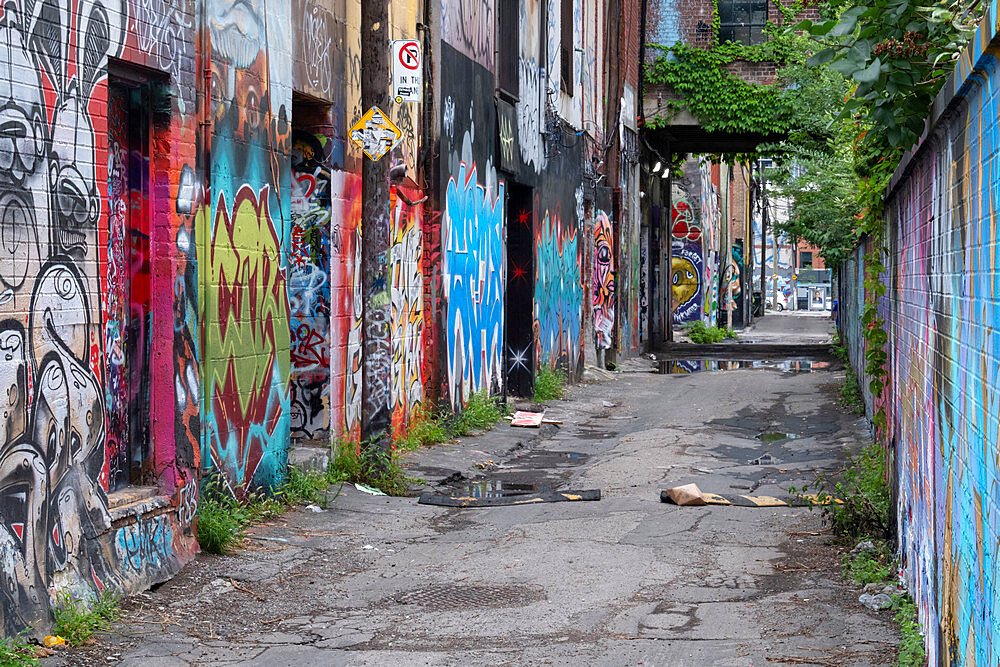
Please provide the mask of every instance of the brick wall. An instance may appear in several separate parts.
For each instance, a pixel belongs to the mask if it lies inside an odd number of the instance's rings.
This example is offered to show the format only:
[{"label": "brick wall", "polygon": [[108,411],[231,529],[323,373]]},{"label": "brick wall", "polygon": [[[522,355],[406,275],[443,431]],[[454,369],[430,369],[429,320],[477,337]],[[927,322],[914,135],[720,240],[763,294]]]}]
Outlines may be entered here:
[{"label": "brick wall", "polygon": [[[194,2],[150,3],[130,14],[134,3],[81,1],[73,3],[4,2],[0,10],[0,99],[4,99],[3,124],[26,140],[0,140],[0,222],[4,229],[5,258],[0,266],[0,381],[10,402],[3,415],[0,487],[21,489],[0,498],[3,591],[0,595],[0,619],[6,637],[26,627],[39,634],[51,627],[49,592],[70,589],[79,596],[106,589],[130,592],[170,577],[195,551],[192,526],[200,461],[196,340],[197,284],[194,271],[195,218],[201,204],[196,136],[197,121],[195,31],[180,29],[195,24]],[[128,485],[150,487],[161,513],[124,515],[117,508]],[[109,71],[109,57],[124,65]]]},{"label": "brick wall", "polygon": [[[887,205],[889,260],[884,278],[890,290],[878,307],[887,319],[890,384],[883,397],[888,417],[887,439],[890,444],[899,494],[898,525],[905,580],[918,605],[932,664],[996,664],[1000,656],[1000,506],[1000,467],[997,454],[1000,435],[1000,309],[997,304],[996,259],[1000,246],[996,225],[998,174],[997,114],[992,93],[1000,83],[1000,70],[995,56],[994,20],[984,24],[955,75],[938,98],[929,133],[913,156],[896,174]],[[842,326],[855,368],[862,367],[864,347],[857,318],[863,297],[860,251],[841,271]]]}]

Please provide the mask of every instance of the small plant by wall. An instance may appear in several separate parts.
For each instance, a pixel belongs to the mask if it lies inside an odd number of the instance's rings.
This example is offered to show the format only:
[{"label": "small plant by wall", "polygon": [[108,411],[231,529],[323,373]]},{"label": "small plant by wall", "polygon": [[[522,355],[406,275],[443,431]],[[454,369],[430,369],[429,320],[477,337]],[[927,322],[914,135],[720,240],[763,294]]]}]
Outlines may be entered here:
[{"label": "small plant by wall", "polygon": [[563,397],[565,392],[565,374],[557,370],[553,370],[547,366],[543,366],[536,374],[534,384],[534,389],[533,400],[536,402],[542,402],[559,399]]}]

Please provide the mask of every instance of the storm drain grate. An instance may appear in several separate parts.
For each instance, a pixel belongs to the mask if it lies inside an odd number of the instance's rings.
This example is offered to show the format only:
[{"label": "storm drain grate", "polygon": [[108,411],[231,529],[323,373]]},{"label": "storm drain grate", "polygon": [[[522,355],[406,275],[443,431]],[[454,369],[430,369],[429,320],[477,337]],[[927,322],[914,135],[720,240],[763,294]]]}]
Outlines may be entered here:
[{"label": "storm drain grate", "polygon": [[412,605],[441,610],[472,608],[491,608],[524,606],[547,598],[540,588],[522,586],[436,585],[424,587],[402,592],[388,599],[395,604]]}]

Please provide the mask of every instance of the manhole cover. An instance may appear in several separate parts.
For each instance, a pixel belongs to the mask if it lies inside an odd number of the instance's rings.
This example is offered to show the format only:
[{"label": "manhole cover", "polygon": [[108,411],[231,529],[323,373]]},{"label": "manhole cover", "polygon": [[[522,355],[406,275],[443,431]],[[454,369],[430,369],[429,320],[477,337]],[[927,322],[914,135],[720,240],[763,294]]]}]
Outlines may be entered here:
[{"label": "manhole cover", "polygon": [[415,605],[435,609],[455,609],[493,607],[511,607],[524,606],[545,599],[544,592],[539,588],[523,586],[438,585],[405,591],[388,599],[393,603],[405,605]]}]

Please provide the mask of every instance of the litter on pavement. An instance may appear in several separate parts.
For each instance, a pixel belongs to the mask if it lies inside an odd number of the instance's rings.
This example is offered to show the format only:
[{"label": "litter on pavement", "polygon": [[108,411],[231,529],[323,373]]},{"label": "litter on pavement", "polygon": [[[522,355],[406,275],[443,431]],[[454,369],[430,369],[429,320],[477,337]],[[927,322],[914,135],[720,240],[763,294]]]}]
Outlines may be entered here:
[{"label": "litter on pavement", "polygon": [[544,418],[544,412],[540,413],[527,411],[516,411],[513,415],[506,418],[511,421],[511,426],[521,427],[538,428],[542,424],[552,424],[561,425],[562,421]]},{"label": "litter on pavement", "polygon": [[597,501],[601,499],[601,490],[573,490],[557,492],[537,493],[495,497],[480,498],[471,496],[451,496],[442,494],[424,493],[419,498],[418,503],[423,504],[449,507],[468,508],[519,505],[558,502],[587,501]]},{"label": "litter on pavement", "polygon": [[356,489],[365,493],[378,496],[384,496],[387,494],[379,489],[363,484],[355,483],[354,485]]},{"label": "litter on pavement", "polygon": [[827,495],[821,496],[816,494],[798,495],[786,498],[780,498],[762,495],[753,496],[747,495],[724,495],[701,491],[696,484],[688,484],[663,490],[659,493],[661,502],[679,505],[692,506],[717,505],[752,507],[803,506],[834,504],[843,504],[842,500]]}]

